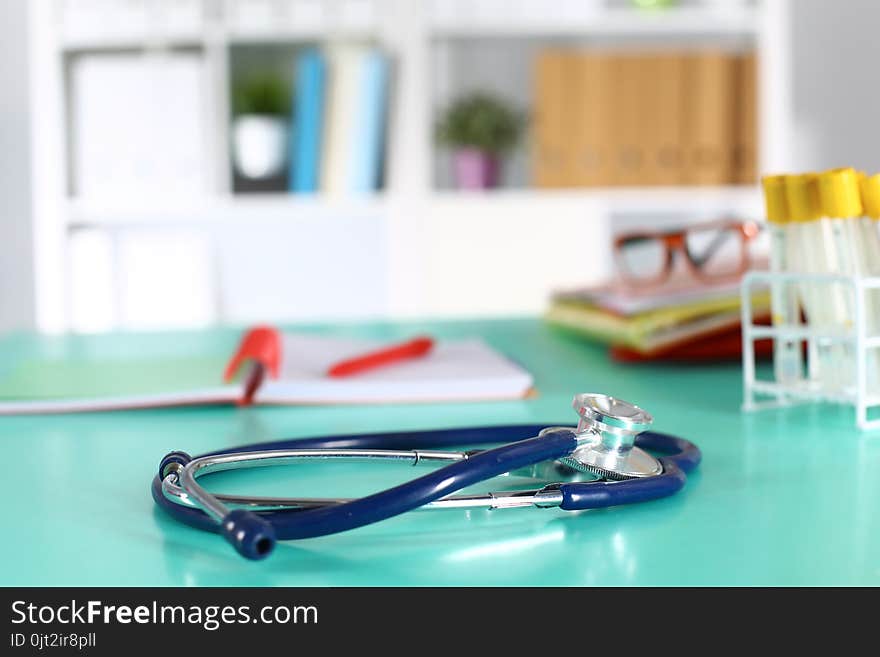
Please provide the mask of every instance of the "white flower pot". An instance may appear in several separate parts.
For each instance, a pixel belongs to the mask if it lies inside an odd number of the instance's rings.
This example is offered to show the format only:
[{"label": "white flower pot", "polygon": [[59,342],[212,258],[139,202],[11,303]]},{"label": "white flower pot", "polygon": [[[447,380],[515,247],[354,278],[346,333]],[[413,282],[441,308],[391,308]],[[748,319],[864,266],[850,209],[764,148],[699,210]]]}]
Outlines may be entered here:
[{"label": "white flower pot", "polygon": [[281,117],[262,115],[241,115],[233,121],[233,152],[235,168],[244,177],[251,179],[262,179],[278,175],[283,169],[287,158],[288,144],[288,128],[287,121]]}]

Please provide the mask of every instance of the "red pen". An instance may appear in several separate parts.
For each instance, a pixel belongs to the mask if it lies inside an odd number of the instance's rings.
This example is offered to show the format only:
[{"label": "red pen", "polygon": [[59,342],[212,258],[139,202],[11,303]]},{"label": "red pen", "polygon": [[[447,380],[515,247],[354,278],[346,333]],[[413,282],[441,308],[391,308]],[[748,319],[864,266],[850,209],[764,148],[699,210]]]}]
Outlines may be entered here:
[{"label": "red pen", "polygon": [[434,342],[430,337],[420,336],[404,343],[385,348],[336,363],[328,369],[327,376],[334,377],[344,377],[405,360],[421,357],[429,353],[433,346]]},{"label": "red pen", "polygon": [[276,329],[266,326],[258,326],[246,332],[242,339],[236,352],[228,364],[224,374],[224,381],[230,382],[238,370],[245,361],[252,361],[251,368],[246,378],[242,396],[239,401],[239,405],[250,405],[253,401],[255,394],[268,373],[274,378],[278,378],[281,361],[281,335]]}]

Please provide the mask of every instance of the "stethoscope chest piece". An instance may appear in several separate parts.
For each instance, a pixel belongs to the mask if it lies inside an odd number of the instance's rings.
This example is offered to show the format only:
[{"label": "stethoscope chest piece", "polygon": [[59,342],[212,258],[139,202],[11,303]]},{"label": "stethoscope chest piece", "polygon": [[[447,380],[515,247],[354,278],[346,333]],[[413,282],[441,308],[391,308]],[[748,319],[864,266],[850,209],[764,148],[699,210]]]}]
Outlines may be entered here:
[{"label": "stethoscope chest piece", "polygon": [[653,421],[652,416],[638,406],[608,395],[592,393],[585,393],[574,396],[573,407],[580,418],[576,431],[579,446],[567,457],[559,461],[576,470],[609,479],[618,480],[655,476],[662,473],[663,467],[659,460],[634,445],[636,436],[650,427]]}]

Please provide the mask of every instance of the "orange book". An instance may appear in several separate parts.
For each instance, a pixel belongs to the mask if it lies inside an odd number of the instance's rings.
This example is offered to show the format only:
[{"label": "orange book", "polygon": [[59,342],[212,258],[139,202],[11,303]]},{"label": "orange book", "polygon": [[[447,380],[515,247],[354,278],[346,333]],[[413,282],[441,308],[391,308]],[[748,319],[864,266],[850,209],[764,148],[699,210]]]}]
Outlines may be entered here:
[{"label": "orange book", "polygon": [[571,94],[569,90],[572,56],[569,51],[562,49],[547,49],[539,52],[535,60],[533,78],[534,117],[533,124],[533,141],[535,150],[533,160],[533,178],[537,187],[552,188],[569,186],[572,182],[571,116]]},{"label": "orange book", "polygon": [[607,95],[609,103],[609,123],[606,130],[613,143],[611,172],[609,178],[609,184],[621,186],[635,186],[643,184],[644,169],[646,158],[642,132],[640,128],[644,109],[641,105],[643,96],[642,87],[642,67],[644,63],[644,57],[630,54],[619,54],[612,57],[610,65],[612,74],[612,81]]},{"label": "orange book", "polygon": [[720,185],[729,184],[733,177],[731,152],[733,148],[735,112],[734,82],[735,78],[734,57],[728,53],[707,51],[686,56],[685,69],[683,127],[684,157],[684,179],[686,183],[700,185]]},{"label": "orange book", "polygon": [[571,138],[572,150],[573,183],[577,186],[605,186],[611,183],[611,167],[613,156],[613,137],[608,128],[612,117],[613,108],[608,98],[608,91],[612,83],[611,56],[605,53],[584,51],[574,55],[572,88],[573,126]]},{"label": "orange book", "polygon": [[682,117],[684,102],[683,84],[684,60],[680,54],[672,52],[649,53],[641,60],[639,77],[640,115],[637,133],[644,149],[644,160],[640,185],[677,185],[683,181],[682,163]]},{"label": "orange book", "polygon": [[757,182],[757,149],[758,129],[757,110],[758,101],[757,74],[757,56],[754,51],[739,56],[736,61],[736,78],[737,110],[733,167],[735,181],[741,184],[753,184]]}]

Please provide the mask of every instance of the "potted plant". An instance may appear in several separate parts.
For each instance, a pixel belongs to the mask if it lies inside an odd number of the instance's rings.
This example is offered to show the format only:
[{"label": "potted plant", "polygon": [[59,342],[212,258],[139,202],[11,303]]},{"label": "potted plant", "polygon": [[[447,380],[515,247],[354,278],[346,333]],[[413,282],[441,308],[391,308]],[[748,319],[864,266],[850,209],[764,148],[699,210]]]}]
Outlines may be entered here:
[{"label": "potted plant", "polygon": [[290,92],[288,86],[281,77],[267,73],[252,75],[240,81],[233,89],[233,110],[234,118],[232,127],[233,157],[236,170],[243,176],[250,179],[263,179],[278,175],[286,164],[290,102]]},{"label": "potted plant", "polygon": [[439,142],[452,148],[455,179],[458,187],[464,189],[486,189],[497,186],[502,156],[515,145],[521,134],[524,122],[521,114],[501,100],[486,93],[477,92],[461,97],[447,109],[437,127],[437,137]]}]

